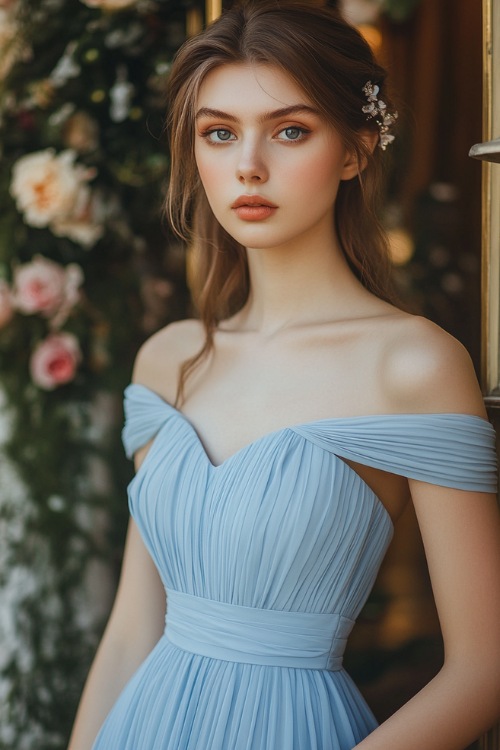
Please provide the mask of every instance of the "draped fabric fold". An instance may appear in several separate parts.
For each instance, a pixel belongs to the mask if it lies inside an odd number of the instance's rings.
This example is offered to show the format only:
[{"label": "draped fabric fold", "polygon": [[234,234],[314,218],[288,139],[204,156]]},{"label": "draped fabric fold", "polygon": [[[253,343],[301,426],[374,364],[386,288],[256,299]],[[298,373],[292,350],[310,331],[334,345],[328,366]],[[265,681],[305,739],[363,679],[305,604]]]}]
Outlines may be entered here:
[{"label": "draped fabric fold", "polygon": [[397,414],[322,421],[292,428],[307,439],[339,456],[386,471],[422,481],[459,489],[492,492],[496,492],[497,474],[496,455],[494,449],[494,430],[491,424],[482,418],[470,415],[456,414]]}]

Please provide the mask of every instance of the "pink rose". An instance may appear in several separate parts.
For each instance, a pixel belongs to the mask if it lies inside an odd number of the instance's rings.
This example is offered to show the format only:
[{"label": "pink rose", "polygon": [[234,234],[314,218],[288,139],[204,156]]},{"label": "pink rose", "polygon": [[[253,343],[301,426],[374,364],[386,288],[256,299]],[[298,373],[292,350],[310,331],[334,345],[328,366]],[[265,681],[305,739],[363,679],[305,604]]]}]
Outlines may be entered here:
[{"label": "pink rose", "polygon": [[31,376],[34,383],[44,390],[51,390],[74,379],[78,365],[81,359],[81,353],[78,341],[75,336],[69,333],[51,334],[37,346],[32,355],[30,363]]},{"label": "pink rose", "polygon": [[8,284],[4,280],[0,280],[0,329],[7,325],[11,320],[14,311],[12,299],[12,294]]},{"label": "pink rose", "polygon": [[83,280],[83,273],[78,265],[72,264],[64,267],[42,256],[36,256],[31,262],[18,266],[14,273],[14,304],[19,311],[25,314],[39,313],[49,318],[56,316],[56,325],[62,325],[71,309],[77,302],[79,298],[79,288]]}]

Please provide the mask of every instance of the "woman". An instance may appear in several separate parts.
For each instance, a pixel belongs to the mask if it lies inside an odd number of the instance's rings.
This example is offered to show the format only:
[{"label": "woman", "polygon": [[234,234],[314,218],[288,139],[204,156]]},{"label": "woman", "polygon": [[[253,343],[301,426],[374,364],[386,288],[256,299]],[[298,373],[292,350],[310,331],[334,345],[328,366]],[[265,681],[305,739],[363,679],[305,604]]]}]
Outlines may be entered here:
[{"label": "woman", "polygon": [[[126,400],[125,444],[138,469],[129,491],[131,520],[120,584],[112,614],[86,687],[70,745],[71,750],[224,750],[422,750],[461,750],[498,717],[500,702],[500,531],[496,502],[493,437],[468,355],[454,339],[426,320],[402,312],[389,301],[386,246],[373,209],[381,158],[392,139],[396,115],[387,102],[383,73],[359,34],[331,11],[276,2],[252,2],[229,12],[179,51],[170,78],[171,177],[168,210],[174,229],[194,246],[193,273],[201,319],[172,324],[152,337],[139,353]],[[371,588],[399,515],[411,499],[422,533],[445,643],[445,666],[426,687],[379,727],[341,664],[346,638]],[[167,628],[164,632],[165,586],[168,600]]]}]

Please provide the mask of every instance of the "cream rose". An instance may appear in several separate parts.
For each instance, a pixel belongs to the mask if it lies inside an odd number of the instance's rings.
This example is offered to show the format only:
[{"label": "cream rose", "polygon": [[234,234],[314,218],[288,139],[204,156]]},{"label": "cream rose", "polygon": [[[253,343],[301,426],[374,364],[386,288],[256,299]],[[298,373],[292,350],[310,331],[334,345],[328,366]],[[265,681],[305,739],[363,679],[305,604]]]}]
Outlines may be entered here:
[{"label": "cream rose", "polygon": [[23,213],[28,224],[38,227],[48,226],[53,220],[70,217],[82,191],[88,191],[87,183],[88,175],[86,168],[73,165],[77,154],[72,150],[67,150],[56,156],[53,149],[46,149],[20,158],[15,164],[13,170],[13,177],[10,189],[19,210]]},{"label": "cream rose", "polygon": [[83,280],[83,274],[81,268],[74,263],[64,267],[42,256],[36,256],[31,262],[18,266],[14,273],[14,286],[13,299],[15,307],[24,314],[40,313],[46,317],[52,318],[56,325],[61,325],[66,319],[71,309],[77,302],[80,296],[79,289]]},{"label": "cream rose", "polygon": [[[17,208],[22,213],[27,224],[37,227],[48,227],[58,235],[68,236],[83,245],[91,245],[101,236],[103,228],[94,224],[91,215],[92,195],[87,182],[95,176],[97,171],[75,164],[76,152],[70,148],[56,155],[53,149],[46,149],[20,158],[14,165],[10,190],[16,202]],[[79,227],[79,232],[73,231],[74,224]]]},{"label": "cream rose", "polygon": [[60,333],[51,335],[38,344],[32,355],[30,363],[30,369],[32,380],[36,385],[45,390],[52,390],[59,386],[70,382],[74,379],[81,357],[81,353],[77,338],[69,333]]},{"label": "cream rose", "polygon": [[0,280],[0,329],[6,326],[10,321],[13,315],[14,311],[11,289],[5,280]]}]

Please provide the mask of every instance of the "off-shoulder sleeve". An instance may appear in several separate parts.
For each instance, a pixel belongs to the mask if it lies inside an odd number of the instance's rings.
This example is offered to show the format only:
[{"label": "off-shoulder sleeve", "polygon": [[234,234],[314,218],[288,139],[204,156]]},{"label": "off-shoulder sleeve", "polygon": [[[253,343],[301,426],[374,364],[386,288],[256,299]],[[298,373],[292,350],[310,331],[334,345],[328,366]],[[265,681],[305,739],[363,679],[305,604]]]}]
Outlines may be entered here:
[{"label": "off-shoulder sleeve", "polygon": [[135,452],[155,436],[169,417],[173,408],[158,395],[151,390],[139,384],[131,384],[124,391],[124,404],[125,422],[122,432],[122,439],[127,457],[131,459]]},{"label": "off-shoulder sleeve", "polygon": [[497,464],[495,448],[495,433],[491,424],[480,417],[460,414],[397,414],[322,421],[293,428],[308,439],[343,458],[410,478],[448,487],[474,491],[495,492],[497,487]]}]

